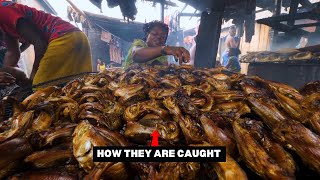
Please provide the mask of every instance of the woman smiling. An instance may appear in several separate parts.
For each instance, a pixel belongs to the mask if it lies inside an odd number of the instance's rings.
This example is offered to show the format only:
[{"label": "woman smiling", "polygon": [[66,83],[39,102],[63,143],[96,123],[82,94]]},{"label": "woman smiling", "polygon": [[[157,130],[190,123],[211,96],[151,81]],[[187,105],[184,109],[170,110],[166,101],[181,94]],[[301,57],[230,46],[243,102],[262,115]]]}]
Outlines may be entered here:
[{"label": "woman smiling", "polygon": [[149,23],[146,23],[143,27],[143,31],[145,32],[145,36],[144,41],[140,39],[135,40],[129,51],[125,61],[125,68],[127,68],[130,64],[135,63],[145,64],[152,65],[167,65],[168,63],[165,55],[173,55],[180,64],[184,63],[188,63],[190,60],[190,54],[185,48],[181,47],[165,46],[166,41],[168,36],[169,29],[167,25],[159,21],[153,21]]}]

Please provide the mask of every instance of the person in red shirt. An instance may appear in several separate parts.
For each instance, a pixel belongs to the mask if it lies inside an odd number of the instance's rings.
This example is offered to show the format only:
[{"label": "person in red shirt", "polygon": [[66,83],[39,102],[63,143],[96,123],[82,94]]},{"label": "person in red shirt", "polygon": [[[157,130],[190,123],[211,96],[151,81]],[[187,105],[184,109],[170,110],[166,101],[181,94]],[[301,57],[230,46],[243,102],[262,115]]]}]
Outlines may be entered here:
[{"label": "person in red shirt", "polygon": [[90,46],[86,35],[76,27],[60,18],[36,9],[23,5],[8,1],[2,1],[0,4],[0,29],[5,33],[5,43],[11,45],[7,47],[7,52],[3,64],[4,66],[15,67],[19,61],[20,55],[19,40],[22,40],[33,45],[35,52],[35,58],[32,71],[30,77],[34,85],[59,78],[84,72],[91,72],[92,70]]}]

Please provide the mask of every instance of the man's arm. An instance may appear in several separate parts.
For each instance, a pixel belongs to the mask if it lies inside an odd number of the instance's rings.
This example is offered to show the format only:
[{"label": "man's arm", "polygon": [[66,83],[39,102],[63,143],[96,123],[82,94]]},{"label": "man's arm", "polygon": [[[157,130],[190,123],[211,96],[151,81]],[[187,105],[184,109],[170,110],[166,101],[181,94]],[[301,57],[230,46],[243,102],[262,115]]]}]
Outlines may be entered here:
[{"label": "man's arm", "polygon": [[48,44],[48,43],[42,36],[42,34],[33,24],[22,18],[18,20],[17,25],[17,29],[21,35],[23,37],[29,42],[34,45],[35,55],[35,59],[32,71],[30,77],[30,79],[33,79],[38,69],[40,62],[41,59],[44,55],[46,51]]},{"label": "man's arm", "polygon": [[6,44],[7,51],[4,58],[4,63],[3,63],[5,67],[13,67],[17,66],[17,64],[20,58],[20,51],[18,39],[16,39],[12,37],[7,34],[4,35],[4,40]]}]

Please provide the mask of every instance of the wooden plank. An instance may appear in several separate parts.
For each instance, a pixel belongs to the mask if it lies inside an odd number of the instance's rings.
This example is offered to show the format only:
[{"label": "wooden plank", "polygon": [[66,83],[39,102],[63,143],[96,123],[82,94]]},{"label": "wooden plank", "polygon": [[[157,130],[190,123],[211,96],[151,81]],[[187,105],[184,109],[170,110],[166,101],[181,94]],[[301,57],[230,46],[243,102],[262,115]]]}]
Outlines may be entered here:
[{"label": "wooden plank", "polygon": [[293,28],[300,28],[309,27],[316,26],[320,26],[320,22],[315,22],[317,23],[312,23],[304,24],[294,25]]},{"label": "wooden plank", "polygon": [[264,35],[263,46],[260,48],[264,50],[269,50],[270,36],[270,28],[268,26],[262,25],[261,25],[264,29],[264,33],[263,37]]},{"label": "wooden plank", "polygon": [[260,30],[259,35],[258,50],[260,50],[264,39],[264,29],[260,24],[259,26]]},{"label": "wooden plank", "polygon": [[259,28],[260,28],[259,37],[258,50],[261,50],[262,49],[262,45],[264,41],[265,37],[264,38],[265,33],[264,29],[265,30],[264,28],[260,23]]},{"label": "wooden plank", "polygon": [[264,26],[266,30],[266,34],[265,35],[267,39],[264,47],[265,50],[270,50],[271,38],[270,33],[271,35],[270,30],[272,29],[268,26],[262,25]]},{"label": "wooden plank", "polygon": [[277,21],[279,22],[286,21],[291,18],[294,18],[295,20],[306,19],[320,19],[320,15],[318,13],[310,12],[303,12],[301,13],[297,13],[293,15],[289,15],[289,14],[277,16],[265,18],[257,20],[258,23],[268,21],[273,22],[277,22]]},{"label": "wooden plank", "polygon": [[[276,0],[276,8],[274,14],[274,16],[279,16],[281,14],[282,0]],[[274,30],[273,37],[274,37],[273,41],[275,42],[273,42],[275,45],[276,41],[276,37],[278,36],[279,32],[276,30]]]},{"label": "wooden plank", "polygon": [[306,31],[301,29],[293,29],[293,28],[281,23],[271,22],[267,21],[269,22],[263,22],[262,21],[258,22],[258,23],[267,25],[273,28],[274,29],[276,29],[283,32],[292,32],[302,35],[306,35],[310,33]]},{"label": "wooden plank", "polygon": [[250,42],[251,45],[251,47],[254,51],[258,51],[258,46],[257,46],[260,41],[260,36],[259,35],[261,31],[261,27],[256,24],[255,25],[255,29],[258,29],[257,35],[256,33],[253,38],[254,39],[254,43],[251,44]]}]

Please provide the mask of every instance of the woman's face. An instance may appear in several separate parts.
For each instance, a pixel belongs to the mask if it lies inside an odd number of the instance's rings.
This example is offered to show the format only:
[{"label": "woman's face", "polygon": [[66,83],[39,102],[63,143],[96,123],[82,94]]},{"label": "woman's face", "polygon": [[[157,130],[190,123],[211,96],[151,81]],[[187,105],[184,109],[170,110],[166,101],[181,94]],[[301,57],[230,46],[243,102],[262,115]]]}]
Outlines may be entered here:
[{"label": "woman's face", "polygon": [[148,35],[147,38],[146,42],[149,47],[154,47],[166,45],[165,44],[167,38],[167,35],[165,31],[161,28],[158,26],[157,26],[153,28]]}]

